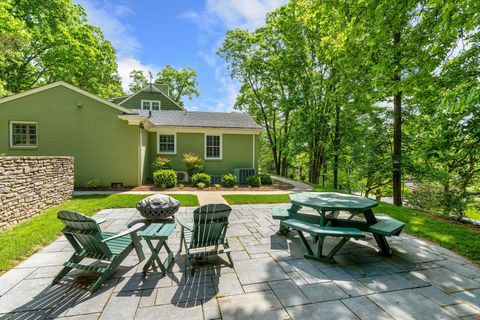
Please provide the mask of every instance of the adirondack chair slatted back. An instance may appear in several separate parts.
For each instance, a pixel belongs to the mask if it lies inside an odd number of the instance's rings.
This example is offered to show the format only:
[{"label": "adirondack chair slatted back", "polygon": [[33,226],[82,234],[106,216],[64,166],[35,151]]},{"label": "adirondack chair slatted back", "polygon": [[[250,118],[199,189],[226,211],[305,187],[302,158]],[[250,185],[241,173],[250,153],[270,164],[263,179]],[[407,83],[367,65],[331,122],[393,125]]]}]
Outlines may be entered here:
[{"label": "adirondack chair slatted back", "polygon": [[205,205],[194,210],[194,228],[190,245],[190,248],[197,248],[216,245],[223,243],[224,241],[228,225],[228,218],[232,209],[228,205],[222,204],[208,204],[210,205]]},{"label": "adirondack chair slatted back", "polygon": [[112,256],[112,252],[106,244],[100,241],[104,239],[100,228],[95,220],[78,212],[64,210],[57,213],[57,217],[63,222],[65,226],[62,232],[74,248],[77,254],[85,255],[86,257],[98,259],[108,259]]}]

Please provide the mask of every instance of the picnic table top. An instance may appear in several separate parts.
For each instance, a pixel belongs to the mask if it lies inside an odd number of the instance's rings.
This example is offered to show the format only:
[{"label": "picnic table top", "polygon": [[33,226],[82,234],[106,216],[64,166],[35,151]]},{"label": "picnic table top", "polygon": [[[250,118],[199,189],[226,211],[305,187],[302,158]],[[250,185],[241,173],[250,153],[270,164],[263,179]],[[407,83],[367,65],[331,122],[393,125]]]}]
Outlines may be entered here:
[{"label": "picnic table top", "polygon": [[379,205],[376,201],[360,196],[355,195],[331,192],[304,192],[302,193],[294,194],[290,195],[291,203],[298,205],[308,207],[322,211],[330,211],[343,210],[357,212],[361,212]]}]

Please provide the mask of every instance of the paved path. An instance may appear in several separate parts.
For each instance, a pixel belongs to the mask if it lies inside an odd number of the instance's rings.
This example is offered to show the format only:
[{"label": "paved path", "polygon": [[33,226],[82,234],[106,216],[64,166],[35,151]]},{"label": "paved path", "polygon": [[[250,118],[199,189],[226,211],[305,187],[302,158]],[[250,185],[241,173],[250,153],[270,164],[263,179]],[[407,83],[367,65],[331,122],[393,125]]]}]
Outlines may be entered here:
[{"label": "paved path", "polygon": [[293,185],[295,187],[294,188],[290,190],[293,192],[304,192],[312,190],[313,188],[311,185],[301,182],[289,179],[279,176],[273,175],[272,178],[279,181]]},{"label": "paved path", "polygon": [[[327,264],[304,259],[299,240],[292,232],[288,237],[275,235],[279,223],[271,219],[271,205],[245,205],[233,207],[227,236],[233,251],[235,269],[228,267],[221,258],[198,264],[194,277],[185,271],[184,254],[176,254],[176,261],[171,271],[166,277],[153,272],[144,277],[141,273],[144,262],[139,263],[135,253],[131,254],[105,286],[92,295],[83,288],[92,281],[85,273],[73,272],[58,285],[50,286],[53,277],[60,269],[62,263],[70,257],[72,250],[63,236],[0,277],[0,318],[25,319],[61,318],[78,319],[312,319],[453,319],[461,318],[478,319],[480,315],[480,270],[467,260],[437,245],[406,235],[389,239],[395,254],[391,258],[377,256],[374,239],[370,236],[361,241],[351,241],[344,246],[337,257],[338,264]],[[134,208],[102,210],[96,217],[108,220],[100,226],[107,231],[122,231],[130,220],[140,218]],[[170,247],[176,253],[179,246],[180,230],[178,226],[169,240]],[[191,220],[193,208],[182,208],[180,214]],[[333,241],[327,240],[325,246],[332,247]],[[149,254],[144,243],[145,254]]]}]

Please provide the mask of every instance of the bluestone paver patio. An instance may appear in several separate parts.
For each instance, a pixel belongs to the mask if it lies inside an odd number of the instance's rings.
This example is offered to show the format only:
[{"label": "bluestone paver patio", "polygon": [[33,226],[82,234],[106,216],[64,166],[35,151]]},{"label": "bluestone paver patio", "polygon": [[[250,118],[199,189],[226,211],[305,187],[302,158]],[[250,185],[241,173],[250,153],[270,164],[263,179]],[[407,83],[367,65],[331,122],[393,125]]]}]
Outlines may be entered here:
[{"label": "bluestone paver patio", "polygon": [[[144,262],[139,263],[134,250],[107,284],[92,295],[86,289],[93,279],[88,273],[73,271],[57,285],[50,286],[52,279],[73,251],[64,238],[60,238],[0,277],[0,319],[33,319],[56,318],[80,319],[323,319],[435,319],[480,318],[480,270],[467,260],[443,248],[405,234],[388,240],[395,254],[391,257],[377,256],[375,241],[369,234],[365,240],[348,242],[336,256],[337,264],[333,264],[303,259],[303,250],[298,237],[291,233],[287,236],[277,236],[278,222],[271,219],[271,205],[236,205],[230,217],[230,227],[227,233],[232,250],[235,269],[229,267],[222,257],[197,262],[194,276],[185,271],[184,253],[177,254],[175,263],[167,275],[152,270],[144,277],[141,272]],[[108,209],[98,213],[96,217],[108,220],[100,226],[109,231],[121,231],[130,222],[140,217],[135,209]],[[168,242],[173,252],[177,252],[180,244],[180,227],[176,228]],[[193,208],[181,208],[179,214],[191,217]],[[149,255],[147,246],[143,241],[145,254]],[[333,241],[327,240],[326,246],[333,246]]]}]

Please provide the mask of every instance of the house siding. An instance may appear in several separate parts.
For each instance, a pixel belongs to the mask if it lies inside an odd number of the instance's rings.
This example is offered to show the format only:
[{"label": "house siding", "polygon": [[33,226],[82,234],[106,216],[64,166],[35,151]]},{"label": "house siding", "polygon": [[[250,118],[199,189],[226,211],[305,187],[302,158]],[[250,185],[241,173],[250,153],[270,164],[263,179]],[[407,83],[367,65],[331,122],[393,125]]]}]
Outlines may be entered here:
[{"label": "house siding", "polygon": [[[231,171],[235,168],[252,168],[252,164],[258,171],[258,135],[248,134],[222,134],[222,160],[205,160],[205,152],[204,148],[205,142],[205,133],[190,133],[176,132],[177,143],[175,155],[157,153],[157,132],[150,132],[148,140],[149,160],[149,164],[153,162],[156,157],[163,156],[172,160],[171,164],[174,170],[179,171],[185,171],[186,168],[182,160],[184,153],[192,152],[196,154],[204,160],[204,169],[207,173],[215,175],[221,175]],[[150,164],[149,178],[151,180],[153,172]],[[254,139],[255,141],[255,159],[254,156]]]},{"label": "house siding", "polygon": [[141,109],[141,100],[157,100],[161,101],[161,110],[183,110],[177,104],[166,97],[161,93],[155,91],[151,92],[146,92],[142,91],[137,93],[137,94],[124,102],[124,103],[120,104],[122,107],[132,109]]},{"label": "house siding", "polygon": [[[85,186],[89,181],[98,177],[103,185],[109,185],[113,182],[121,182],[126,186],[138,185],[139,159],[138,147],[139,133],[139,127],[131,126],[117,117],[123,112],[62,86],[58,86],[53,88],[0,104],[0,154],[11,156],[74,156],[74,173],[76,185]],[[9,121],[30,121],[37,122],[38,147],[34,149],[23,149],[11,148],[9,144]]]}]

